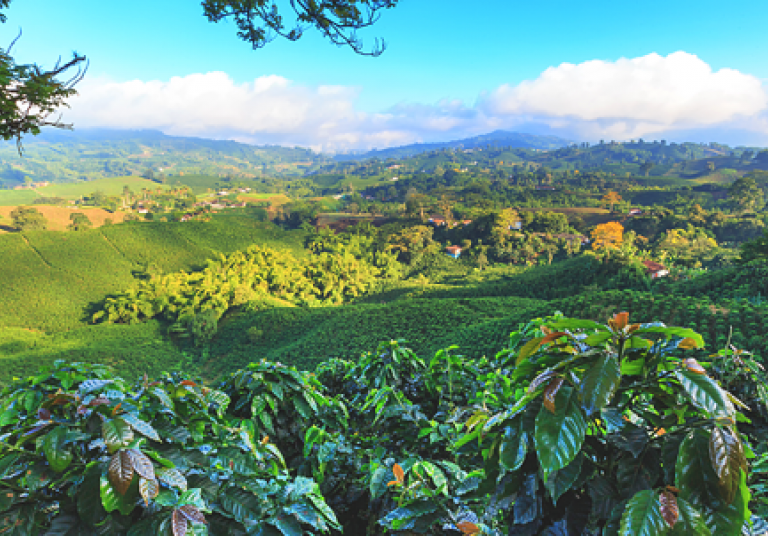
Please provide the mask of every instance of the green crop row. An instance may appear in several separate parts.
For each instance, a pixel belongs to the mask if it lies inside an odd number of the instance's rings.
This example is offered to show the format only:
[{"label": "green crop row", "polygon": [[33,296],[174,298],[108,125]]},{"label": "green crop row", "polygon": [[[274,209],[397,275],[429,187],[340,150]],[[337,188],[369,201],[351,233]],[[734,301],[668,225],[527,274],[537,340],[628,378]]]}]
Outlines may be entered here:
[{"label": "green crop row", "polygon": [[384,304],[360,304],[341,307],[301,308],[281,307],[250,313],[243,313],[231,318],[221,328],[205,352],[204,374],[208,377],[217,377],[261,358],[278,361],[311,370],[318,364],[332,358],[356,359],[380,340],[404,338],[416,352],[427,354],[452,344],[460,344],[460,353],[470,356],[494,355],[507,341],[510,333],[530,317],[550,314],[550,307],[543,301],[512,297],[508,298],[444,299],[415,299]]}]

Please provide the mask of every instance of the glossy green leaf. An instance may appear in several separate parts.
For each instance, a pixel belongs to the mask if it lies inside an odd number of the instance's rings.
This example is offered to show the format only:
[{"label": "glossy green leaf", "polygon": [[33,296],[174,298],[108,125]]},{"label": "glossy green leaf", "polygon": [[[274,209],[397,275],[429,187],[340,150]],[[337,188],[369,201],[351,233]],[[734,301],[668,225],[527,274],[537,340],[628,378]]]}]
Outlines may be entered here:
[{"label": "glossy green leaf", "polygon": [[219,500],[224,510],[230,513],[237,520],[241,522],[245,522],[257,516],[260,509],[260,501],[258,497],[252,493],[246,491],[235,487],[228,488],[220,495]]},{"label": "glossy green leaf", "polygon": [[76,499],[77,501],[77,511],[80,518],[90,525],[95,525],[102,521],[106,513],[102,505],[101,494],[101,482],[102,468],[100,463],[93,463],[87,467],[83,481],[78,488]]},{"label": "glossy green leaf", "polygon": [[125,421],[137,432],[155,441],[162,441],[155,429],[148,423],[139,419],[139,418],[132,414],[125,414],[120,417]]},{"label": "glossy green leaf", "polygon": [[570,489],[579,476],[581,472],[584,459],[584,455],[581,452],[575,459],[565,467],[552,473],[546,482],[545,486],[549,493],[555,505],[559,498]]},{"label": "glossy green leaf", "polygon": [[100,480],[100,494],[102,504],[107,513],[117,510],[124,515],[129,515],[133,510],[137,504],[136,497],[136,493],[132,493],[133,490],[129,490],[123,495],[119,494],[105,476],[102,476]]},{"label": "glossy green leaf", "polygon": [[729,430],[714,427],[711,433],[709,444],[710,460],[718,478],[718,483],[723,499],[729,504],[733,501],[739,485],[741,469],[747,465],[739,440],[732,435]]},{"label": "glossy green leaf", "polygon": [[48,461],[52,469],[57,472],[62,472],[69,466],[73,459],[73,455],[65,446],[67,431],[64,426],[57,426],[43,437],[43,450]]},{"label": "glossy green leaf", "polygon": [[537,337],[530,340],[521,347],[518,354],[516,361],[518,365],[532,355],[538,350],[542,343],[544,337]]},{"label": "glossy green leaf", "polygon": [[644,490],[637,493],[627,504],[621,519],[621,523],[619,531],[620,536],[659,536],[666,533],[668,528],[662,516],[658,492],[651,490]]},{"label": "glossy green leaf", "polygon": [[710,530],[707,526],[704,518],[701,513],[685,500],[678,498],[677,503],[679,514],[678,520],[670,534],[673,536],[713,536]]},{"label": "glossy green leaf", "polygon": [[675,374],[686,392],[695,406],[704,411],[714,418],[725,417],[733,417],[734,409],[724,390],[718,386],[716,382],[707,376],[699,374],[686,370],[678,370]]},{"label": "glossy green leaf", "polygon": [[699,348],[704,347],[704,341],[702,336],[692,329],[679,327],[666,327],[655,326],[651,327],[641,327],[632,334],[652,333],[665,335],[668,340],[673,337],[688,338],[693,339],[697,344]]},{"label": "glossy green leaf", "polygon": [[606,407],[613,396],[621,380],[621,374],[618,360],[614,355],[606,354],[597,359],[596,361],[590,364],[581,381],[582,404],[588,415],[601,410]]},{"label": "glossy green leaf", "polygon": [[742,471],[741,476],[741,481],[732,503],[720,506],[718,509],[711,509],[703,508],[703,512],[707,525],[714,536],[740,536],[745,522],[749,519],[750,513],[748,507],[750,499],[750,491],[746,482],[746,476]]},{"label": "glossy green leaf", "polygon": [[303,536],[304,533],[298,520],[294,517],[289,515],[284,514],[279,516],[272,522],[280,531],[285,536]]},{"label": "glossy green leaf", "polygon": [[576,456],[580,450],[584,440],[587,427],[587,422],[578,399],[578,391],[570,386],[560,388],[556,400],[556,410],[554,414],[542,407],[537,414],[535,425],[535,444],[545,483],[550,473],[557,471],[568,465]]},{"label": "glossy green leaf", "polygon": [[505,428],[501,438],[501,443],[499,449],[499,459],[503,467],[508,471],[515,471],[521,467],[525,459],[527,452],[528,437],[523,428],[522,416],[518,416]]},{"label": "glossy green leaf", "polygon": [[179,488],[182,492],[187,490],[187,481],[180,471],[174,468],[160,468],[156,470],[156,475],[157,479],[169,486]]},{"label": "glossy green leaf", "polygon": [[715,509],[722,508],[725,504],[718,489],[719,480],[710,460],[709,447],[709,433],[700,429],[695,429],[688,434],[681,444],[679,451],[675,469],[675,485],[680,491],[679,497],[687,501],[700,511],[704,506]]},{"label": "glossy green leaf", "polygon": [[158,398],[162,405],[166,406],[167,408],[174,409],[174,404],[172,400],[166,391],[159,387],[154,387],[149,391]]},{"label": "glossy green leaf", "polygon": [[105,420],[102,424],[102,436],[111,454],[128,444],[133,438],[133,432],[129,424],[121,418]]}]

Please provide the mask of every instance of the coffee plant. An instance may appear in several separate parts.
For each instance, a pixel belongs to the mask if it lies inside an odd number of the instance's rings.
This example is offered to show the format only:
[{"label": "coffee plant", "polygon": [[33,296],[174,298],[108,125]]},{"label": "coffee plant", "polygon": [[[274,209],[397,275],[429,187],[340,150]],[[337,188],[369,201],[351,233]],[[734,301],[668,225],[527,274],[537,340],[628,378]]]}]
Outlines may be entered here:
[{"label": "coffee plant", "polygon": [[759,413],[741,413],[761,402],[766,387],[761,367],[746,353],[731,349],[712,356],[703,352],[704,339],[692,329],[655,323],[630,323],[627,312],[613,315],[607,324],[556,315],[521,324],[496,356],[468,360],[457,346],[442,348],[431,359],[422,359],[401,340],[386,340],[356,361],[330,360],[313,374],[267,361],[250,364],[213,388],[178,373],[132,383],[113,375],[107,367],[58,362],[38,375],[11,383],[0,394],[0,529],[1,535],[243,535],[362,534],[565,535],[739,535],[750,518],[749,458],[755,456],[741,431]]}]

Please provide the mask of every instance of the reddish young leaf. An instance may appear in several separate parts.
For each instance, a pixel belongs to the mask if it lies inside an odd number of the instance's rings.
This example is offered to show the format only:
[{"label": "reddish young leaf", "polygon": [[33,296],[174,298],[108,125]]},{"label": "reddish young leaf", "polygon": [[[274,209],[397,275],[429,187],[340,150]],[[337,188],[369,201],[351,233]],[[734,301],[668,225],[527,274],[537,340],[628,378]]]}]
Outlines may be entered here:
[{"label": "reddish young leaf", "polygon": [[37,416],[39,420],[41,420],[46,421],[51,420],[51,413],[48,409],[42,408],[40,408],[37,413]]},{"label": "reddish young leaf", "polygon": [[478,526],[471,522],[467,521],[463,521],[458,523],[457,522],[457,526],[462,533],[466,536],[473,536],[479,534],[480,530]]},{"label": "reddish young leaf", "polygon": [[545,389],[543,395],[543,403],[544,407],[554,414],[556,413],[555,399],[558,392],[563,383],[564,379],[561,377],[556,377],[551,380]]},{"label": "reddish young leaf", "polygon": [[553,342],[560,338],[564,336],[568,336],[569,335],[565,332],[553,332],[548,334],[542,339],[541,344],[546,344],[550,342]]},{"label": "reddish young leaf", "polygon": [[538,390],[541,386],[550,381],[552,377],[557,373],[551,370],[546,370],[533,379],[528,389],[528,393],[531,394]]},{"label": "reddish young leaf", "polygon": [[112,415],[113,417],[117,414],[121,407],[122,403],[118,403],[112,411]]},{"label": "reddish young leaf", "polygon": [[65,393],[57,393],[48,395],[51,400],[46,404],[51,406],[58,405],[65,405],[80,399],[77,395]]},{"label": "reddish young leaf", "polygon": [[156,497],[159,493],[159,482],[156,480],[149,480],[141,477],[139,481],[139,491],[146,505],[148,505],[150,500]]},{"label": "reddish young leaf", "polygon": [[154,467],[150,459],[139,450],[137,449],[129,449],[127,451],[131,459],[133,469],[142,477],[148,480],[155,480],[155,476]]},{"label": "reddish young leaf", "polygon": [[696,359],[692,358],[687,358],[682,361],[683,365],[687,370],[696,374],[706,375],[706,371]]},{"label": "reddish young leaf", "polygon": [[204,516],[195,506],[190,504],[187,504],[180,507],[179,510],[188,520],[196,524],[208,524]]},{"label": "reddish young leaf", "polygon": [[616,314],[613,318],[608,321],[609,325],[614,331],[623,330],[628,324],[628,320],[629,312],[621,312]]},{"label": "reddish young leaf", "polygon": [[179,511],[181,510],[175,509],[172,514],[172,530],[173,536],[185,536],[187,529],[188,524],[188,520],[186,516]]},{"label": "reddish young leaf", "polygon": [[181,382],[180,385],[187,386],[191,386],[193,387],[198,385],[193,381],[189,380],[185,380]]},{"label": "reddish young leaf", "polygon": [[395,477],[398,483],[403,484],[405,481],[405,475],[404,471],[400,465],[396,463],[393,466],[392,470]]},{"label": "reddish young leaf", "polygon": [[88,405],[92,407],[94,407],[100,405],[108,405],[110,404],[110,400],[108,398],[104,397],[97,397],[90,401]]},{"label": "reddish young leaf", "polygon": [[661,514],[667,524],[672,529],[678,521],[679,515],[677,500],[676,496],[668,491],[662,491],[659,497]]},{"label": "reddish young leaf", "polygon": [[698,344],[694,339],[687,337],[686,337],[678,344],[678,348],[685,349],[696,349],[698,348]]},{"label": "reddish young leaf", "polygon": [[110,461],[108,471],[108,478],[119,495],[124,495],[130,487],[134,472],[131,456],[126,451],[120,450],[114,454]]}]

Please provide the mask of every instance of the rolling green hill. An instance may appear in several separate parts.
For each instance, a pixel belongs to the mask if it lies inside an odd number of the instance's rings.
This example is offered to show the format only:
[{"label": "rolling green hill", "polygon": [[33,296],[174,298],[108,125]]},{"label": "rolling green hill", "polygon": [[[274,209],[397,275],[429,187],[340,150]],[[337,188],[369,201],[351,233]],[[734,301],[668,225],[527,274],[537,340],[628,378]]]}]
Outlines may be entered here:
[{"label": "rolling green hill", "polygon": [[245,216],[219,215],[209,222],[123,224],[74,233],[41,231],[25,233],[12,233],[0,236],[0,253],[4,266],[0,273],[0,326],[27,328],[51,332],[65,331],[86,325],[94,303],[101,301],[108,295],[129,287],[137,274],[150,265],[161,271],[191,270],[201,266],[217,252],[227,253],[245,248],[254,243],[272,247],[288,249],[298,256],[303,255],[303,231],[284,231],[269,223],[263,223]]}]

